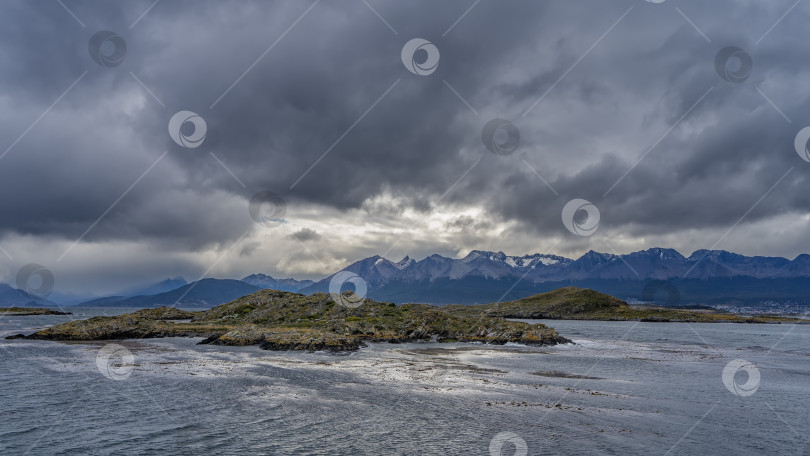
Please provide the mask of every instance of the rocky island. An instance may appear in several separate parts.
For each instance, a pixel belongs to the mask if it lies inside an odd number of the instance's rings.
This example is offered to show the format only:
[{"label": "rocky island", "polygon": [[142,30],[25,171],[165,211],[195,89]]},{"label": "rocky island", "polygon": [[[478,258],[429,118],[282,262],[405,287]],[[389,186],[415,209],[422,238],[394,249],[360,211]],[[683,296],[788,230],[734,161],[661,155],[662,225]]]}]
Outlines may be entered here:
[{"label": "rocky island", "polygon": [[352,351],[364,346],[364,342],[383,342],[398,343],[415,341],[505,343],[512,342],[528,345],[550,345],[572,342],[543,324],[532,324],[507,319],[637,320],[642,321],[765,323],[797,320],[767,316],[747,317],[721,313],[631,306],[619,299],[592,290],[569,287],[509,302],[464,306],[460,305],[434,306],[423,304],[396,304],[365,299],[358,307],[348,307],[336,303],[329,294],[319,293],[309,295],[266,289],[215,307],[207,311],[195,312],[166,307],[147,309],[117,316],[102,316],[59,324],[28,335],[15,335],[8,338],[81,341],[173,337],[202,337],[201,344],[231,345],[237,346],[255,345],[268,350],[313,350]]},{"label": "rocky island", "polygon": [[21,316],[44,315],[73,315],[69,312],[64,312],[46,308],[12,307],[5,308],[0,308],[0,316]]},{"label": "rocky island", "polygon": [[10,338],[82,341],[183,336],[205,338],[201,343],[223,345],[256,345],[267,350],[316,350],[351,351],[362,347],[367,342],[451,341],[502,344],[513,342],[529,345],[553,345],[570,341],[544,325],[509,321],[500,317],[480,315],[461,315],[444,308],[422,304],[399,305],[366,299],[359,307],[348,307],[336,303],[329,294],[320,293],[305,295],[267,289],[202,312],[193,312],[170,308],[147,309],[112,317],[98,317],[59,324],[28,335],[17,335]]}]

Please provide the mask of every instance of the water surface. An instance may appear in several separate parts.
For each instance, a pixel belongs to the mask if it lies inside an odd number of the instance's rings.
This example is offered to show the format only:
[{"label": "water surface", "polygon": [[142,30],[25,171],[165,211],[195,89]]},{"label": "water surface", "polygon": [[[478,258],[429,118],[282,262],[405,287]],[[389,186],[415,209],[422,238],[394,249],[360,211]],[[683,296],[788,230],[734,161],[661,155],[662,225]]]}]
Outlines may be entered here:
[{"label": "water surface", "polygon": [[[513,433],[525,442],[529,454],[809,454],[810,400],[810,326],[555,321],[547,323],[577,344],[552,347],[488,346],[477,344],[375,344],[350,355],[263,351],[255,347],[196,346],[199,339],[178,338],[116,342],[131,352],[134,359],[125,378],[117,380],[104,375],[95,361],[104,343],[71,343],[19,340],[0,340],[0,403],[5,415],[0,428],[0,454],[332,454],[487,455],[493,438],[503,432]],[[1,317],[0,333],[3,337],[90,315],[122,313],[132,309],[79,308],[73,316]],[[736,358],[751,362],[761,375],[757,390],[750,397],[733,394],[722,382],[723,367]],[[746,373],[737,374],[737,384],[746,384]],[[502,454],[512,454],[514,446],[506,443]]]}]

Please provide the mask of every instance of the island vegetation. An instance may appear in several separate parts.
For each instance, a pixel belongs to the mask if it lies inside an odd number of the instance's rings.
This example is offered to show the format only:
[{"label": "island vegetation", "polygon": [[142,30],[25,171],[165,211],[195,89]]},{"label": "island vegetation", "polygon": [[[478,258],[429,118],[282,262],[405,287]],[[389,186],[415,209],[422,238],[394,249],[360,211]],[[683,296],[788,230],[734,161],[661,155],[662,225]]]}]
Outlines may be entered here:
[{"label": "island vegetation", "polygon": [[464,306],[460,305],[434,306],[423,304],[397,304],[366,299],[358,307],[348,307],[336,303],[329,294],[319,293],[309,295],[266,289],[204,311],[195,312],[166,307],[147,309],[117,316],[101,316],[59,324],[28,335],[16,335],[9,338],[81,341],[173,337],[201,337],[203,344],[230,345],[256,345],[267,350],[315,350],[352,351],[364,346],[364,342],[385,342],[396,343],[418,341],[451,342],[478,342],[492,344],[518,343],[526,345],[551,345],[571,342],[544,324],[510,321],[516,319],[638,320],[643,321],[764,323],[787,321],[792,319],[766,316],[747,317],[723,313],[631,306],[619,299],[591,290],[569,287],[509,302]]},{"label": "island vegetation", "polygon": [[44,315],[72,315],[72,313],[59,311],[54,309],[29,307],[8,307],[4,308],[0,308],[0,316],[21,316]]},{"label": "island vegetation", "polygon": [[512,319],[577,320],[668,322],[696,322],[767,323],[790,322],[802,322],[803,320],[787,317],[763,315],[744,316],[713,310],[691,310],[644,305],[640,306],[630,305],[624,301],[609,295],[592,290],[573,287],[567,287],[513,301],[480,305],[463,306],[459,305],[446,306],[447,310],[458,315],[479,315]]},{"label": "island vegetation", "polygon": [[336,303],[329,294],[319,293],[308,295],[272,290],[263,290],[202,312],[193,312],[170,308],[147,309],[117,316],[102,316],[59,324],[39,331],[29,336],[18,335],[11,338],[59,340],[102,340],[183,336],[204,338],[203,343],[223,345],[254,345],[271,350],[318,350],[349,351],[358,349],[366,342],[455,341],[500,344],[515,342],[527,345],[549,345],[571,342],[544,325],[509,321],[503,318],[480,315],[459,315],[440,307],[421,304],[398,305],[366,299],[357,307],[348,307]]}]

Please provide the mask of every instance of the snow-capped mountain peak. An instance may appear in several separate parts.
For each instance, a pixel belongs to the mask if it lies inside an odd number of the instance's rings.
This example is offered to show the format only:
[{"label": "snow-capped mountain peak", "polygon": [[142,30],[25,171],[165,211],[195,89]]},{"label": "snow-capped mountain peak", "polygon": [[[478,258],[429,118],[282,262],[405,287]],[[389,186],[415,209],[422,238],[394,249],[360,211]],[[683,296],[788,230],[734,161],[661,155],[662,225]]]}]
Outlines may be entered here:
[{"label": "snow-capped mountain peak", "polygon": [[[810,255],[802,255],[791,261],[784,258],[768,257],[750,257],[719,250],[698,250],[687,258],[674,249],[653,248],[621,255],[590,251],[575,260],[555,255],[537,253],[514,257],[500,252],[473,250],[462,258],[449,258],[436,253],[418,261],[408,256],[395,263],[378,255],[354,263],[344,269],[356,273],[366,281],[373,298],[375,290],[388,299],[403,296],[421,295],[418,290],[435,287],[431,293],[447,294],[450,302],[461,292],[472,293],[467,299],[475,303],[478,298],[476,294],[491,287],[508,289],[512,284],[519,283],[527,289],[540,289],[546,284],[580,281],[618,281],[685,280],[704,280],[720,278],[799,278],[810,277]],[[324,291],[328,290],[329,277],[301,291],[306,292]],[[433,300],[436,296],[432,296],[418,299]]]},{"label": "snow-capped mountain peak", "polygon": [[396,264],[400,266],[401,269],[404,269],[410,266],[415,263],[415,260],[406,255],[403,259],[396,263]]}]

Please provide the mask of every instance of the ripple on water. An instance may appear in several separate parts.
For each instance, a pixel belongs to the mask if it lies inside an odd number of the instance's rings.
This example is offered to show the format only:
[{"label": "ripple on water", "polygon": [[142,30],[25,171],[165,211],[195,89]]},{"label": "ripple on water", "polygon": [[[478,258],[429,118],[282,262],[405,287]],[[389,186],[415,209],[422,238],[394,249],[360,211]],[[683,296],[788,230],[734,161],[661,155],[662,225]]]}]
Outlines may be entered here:
[{"label": "ripple on water", "polygon": [[[590,322],[561,322],[575,330],[594,334],[577,340],[577,344],[552,347],[498,347],[464,344],[374,344],[347,357],[320,353],[272,353],[249,347],[197,347],[193,338],[123,342],[133,351],[137,367],[125,381],[110,380],[99,373],[94,360],[100,344],[67,344],[39,341],[2,341],[0,347],[0,398],[6,418],[0,430],[0,447],[4,454],[45,454],[135,454],[147,447],[154,453],[407,454],[487,454],[490,440],[500,432],[513,432],[526,441],[530,453],[587,454],[591,453],[638,454],[665,453],[677,443],[674,453],[794,454],[803,448],[785,422],[804,435],[810,431],[810,387],[806,347],[810,346],[810,328],[796,328],[773,350],[762,350],[782,338],[784,328],[708,325],[698,328],[709,344],[694,344],[694,333],[685,332],[682,325],[662,323],[619,341],[629,326]],[[744,399],[729,393],[719,378],[725,364],[739,357],[761,367],[762,383],[756,394]]]}]

